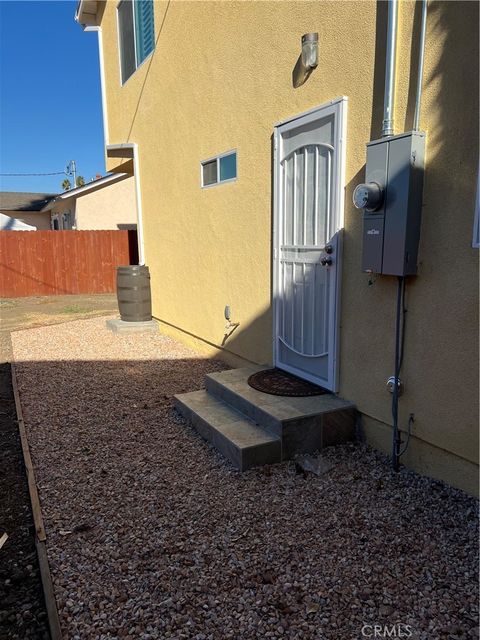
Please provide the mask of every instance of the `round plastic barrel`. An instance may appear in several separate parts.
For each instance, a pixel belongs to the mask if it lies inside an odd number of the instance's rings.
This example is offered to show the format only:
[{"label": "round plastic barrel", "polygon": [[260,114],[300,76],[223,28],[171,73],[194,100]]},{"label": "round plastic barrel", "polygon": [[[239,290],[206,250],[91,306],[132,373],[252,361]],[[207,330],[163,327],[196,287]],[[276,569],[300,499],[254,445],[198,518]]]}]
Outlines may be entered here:
[{"label": "round plastic barrel", "polygon": [[152,317],[150,278],[149,270],[147,266],[139,265],[130,265],[117,267],[117,297],[121,320],[128,322],[137,322],[150,321]]}]

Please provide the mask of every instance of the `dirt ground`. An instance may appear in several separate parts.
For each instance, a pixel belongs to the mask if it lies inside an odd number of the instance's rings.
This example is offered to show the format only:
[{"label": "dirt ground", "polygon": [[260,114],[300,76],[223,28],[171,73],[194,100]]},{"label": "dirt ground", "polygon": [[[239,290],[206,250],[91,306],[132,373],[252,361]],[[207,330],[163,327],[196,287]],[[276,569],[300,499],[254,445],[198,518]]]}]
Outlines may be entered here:
[{"label": "dirt ground", "polygon": [[30,638],[39,640],[49,638],[46,613],[33,534],[33,524],[27,483],[12,391],[10,364],[0,364],[0,485],[4,490],[0,490],[0,535],[6,532],[9,537],[0,551],[0,638],[15,640]]},{"label": "dirt ground", "polygon": [[102,294],[88,295],[47,296],[43,296],[0,299],[0,363],[11,361],[11,355],[10,332],[18,330],[61,323],[68,321],[111,314],[117,311],[117,302],[115,294]]}]

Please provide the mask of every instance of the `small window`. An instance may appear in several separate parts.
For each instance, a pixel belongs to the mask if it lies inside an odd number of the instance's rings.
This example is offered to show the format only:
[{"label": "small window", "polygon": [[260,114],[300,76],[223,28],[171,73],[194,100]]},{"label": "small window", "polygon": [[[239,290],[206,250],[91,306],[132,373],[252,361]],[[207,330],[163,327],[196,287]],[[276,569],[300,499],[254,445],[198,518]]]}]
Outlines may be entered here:
[{"label": "small window", "polygon": [[154,17],[153,0],[122,0],[118,6],[118,23],[122,85],[129,78],[146,58],[151,54],[155,47],[154,32]]},{"label": "small window", "polygon": [[212,186],[219,183],[232,181],[237,178],[237,152],[229,152],[215,158],[204,161],[201,164],[201,181],[202,187]]}]

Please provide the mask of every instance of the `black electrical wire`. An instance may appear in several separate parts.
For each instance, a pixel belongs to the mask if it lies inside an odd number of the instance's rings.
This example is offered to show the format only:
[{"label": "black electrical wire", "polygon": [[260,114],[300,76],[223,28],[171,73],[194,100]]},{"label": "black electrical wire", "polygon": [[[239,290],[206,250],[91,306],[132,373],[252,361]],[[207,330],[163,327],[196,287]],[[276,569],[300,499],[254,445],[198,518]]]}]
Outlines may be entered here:
[{"label": "black electrical wire", "polygon": [[10,177],[17,176],[17,177],[24,176],[46,176],[59,175],[63,175],[61,174],[67,175],[65,171],[59,171],[61,172],[40,173],[0,173],[0,176],[12,176]]},{"label": "black electrical wire", "polygon": [[398,402],[399,394],[398,383],[400,371],[402,351],[401,320],[401,314],[403,305],[402,301],[404,292],[404,277],[399,275],[398,280],[396,317],[395,338],[395,349],[394,382],[392,405],[393,431],[392,436],[392,467],[394,471],[399,471],[399,454],[401,442],[398,426]]},{"label": "black electrical wire", "polygon": [[405,338],[406,315],[407,311],[405,304],[406,279],[406,278],[402,276],[402,320],[401,339],[400,360],[399,367],[399,371],[401,370],[403,361]]},{"label": "black electrical wire", "polygon": [[398,457],[402,456],[406,451],[408,449],[411,433],[412,424],[414,423],[414,414],[410,414],[408,423],[407,440],[406,439],[405,445],[402,450],[398,452]]},{"label": "black electrical wire", "polygon": [[401,436],[398,426],[398,410],[399,388],[398,382],[401,369],[403,362],[405,339],[406,316],[407,310],[405,301],[406,281],[405,277],[399,276],[398,281],[396,320],[395,343],[395,376],[392,403],[393,432],[392,455],[392,466],[395,471],[399,471],[399,458],[406,452],[410,440],[412,425],[414,421],[414,414],[410,414],[408,423],[407,438],[403,448],[401,448],[402,443]]}]

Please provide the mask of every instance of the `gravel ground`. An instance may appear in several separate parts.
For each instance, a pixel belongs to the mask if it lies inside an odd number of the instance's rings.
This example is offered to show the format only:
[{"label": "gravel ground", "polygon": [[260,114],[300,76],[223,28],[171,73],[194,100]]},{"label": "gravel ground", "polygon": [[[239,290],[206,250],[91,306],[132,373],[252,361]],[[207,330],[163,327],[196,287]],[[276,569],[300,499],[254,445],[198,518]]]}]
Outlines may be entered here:
[{"label": "gravel ground", "polygon": [[270,638],[356,640],[373,636],[373,625],[386,626],[390,636],[432,640],[477,638],[477,502],[459,491],[407,471],[392,476],[385,458],[361,446],[348,445],[325,452],[333,468],[323,476],[299,473],[291,462],[242,473],[235,472],[174,413],[171,395],[202,387],[204,373],[223,367],[160,335],[118,336],[105,331],[105,319],[94,319],[14,333],[13,339],[24,412],[46,521],[48,550],[65,636],[74,639],[256,639]]}]

